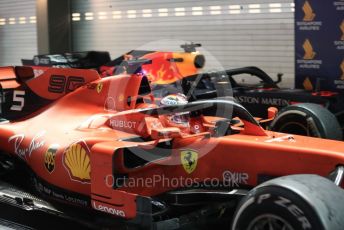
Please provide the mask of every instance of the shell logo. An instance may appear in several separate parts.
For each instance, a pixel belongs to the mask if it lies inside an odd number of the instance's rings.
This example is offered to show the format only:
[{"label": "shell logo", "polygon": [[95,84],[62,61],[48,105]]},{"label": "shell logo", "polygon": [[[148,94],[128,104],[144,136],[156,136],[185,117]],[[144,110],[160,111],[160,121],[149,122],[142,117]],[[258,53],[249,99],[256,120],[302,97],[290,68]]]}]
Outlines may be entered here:
[{"label": "shell logo", "polygon": [[64,154],[64,159],[63,157],[64,164],[72,180],[81,182],[85,183],[90,182],[90,178],[91,168],[90,162],[89,151],[85,143],[77,143],[73,144],[67,148]]}]

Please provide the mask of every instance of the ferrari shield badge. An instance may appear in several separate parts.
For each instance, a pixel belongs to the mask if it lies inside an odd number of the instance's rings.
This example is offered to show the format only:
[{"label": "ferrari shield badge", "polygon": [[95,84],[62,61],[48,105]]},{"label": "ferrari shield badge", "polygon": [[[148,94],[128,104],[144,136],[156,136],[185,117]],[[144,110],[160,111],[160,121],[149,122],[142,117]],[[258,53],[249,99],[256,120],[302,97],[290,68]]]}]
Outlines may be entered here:
[{"label": "ferrari shield badge", "polygon": [[103,82],[102,84],[101,82],[97,84],[96,89],[97,93],[100,93],[101,92],[103,87]]},{"label": "ferrari shield badge", "polygon": [[181,153],[181,162],[183,166],[183,167],[188,174],[190,174],[196,169],[197,165],[198,158],[198,154],[196,151],[190,150],[182,150]]}]

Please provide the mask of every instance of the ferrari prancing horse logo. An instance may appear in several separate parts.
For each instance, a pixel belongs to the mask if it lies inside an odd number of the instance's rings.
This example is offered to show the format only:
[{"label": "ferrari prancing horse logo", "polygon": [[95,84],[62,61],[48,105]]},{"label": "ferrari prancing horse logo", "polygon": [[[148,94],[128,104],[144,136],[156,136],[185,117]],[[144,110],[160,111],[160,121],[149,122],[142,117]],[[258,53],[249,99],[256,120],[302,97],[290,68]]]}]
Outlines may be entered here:
[{"label": "ferrari prancing horse logo", "polygon": [[182,150],[181,153],[181,162],[183,166],[183,167],[188,174],[190,174],[196,169],[197,165],[198,158],[198,154],[196,151],[190,150]]},{"label": "ferrari prancing horse logo", "polygon": [[96,90],[98,94],[102,91],[103,85],[103,83],[101,82],[97,84],[96,89]]}]

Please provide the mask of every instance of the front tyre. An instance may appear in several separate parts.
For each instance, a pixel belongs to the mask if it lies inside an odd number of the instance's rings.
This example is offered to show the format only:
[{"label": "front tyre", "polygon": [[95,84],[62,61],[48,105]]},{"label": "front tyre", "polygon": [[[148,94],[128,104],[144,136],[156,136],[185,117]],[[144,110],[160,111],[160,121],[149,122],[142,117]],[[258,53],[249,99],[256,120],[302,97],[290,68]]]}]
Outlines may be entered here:
[{"label": "front tyre", "polygon": [[282,230],[323,230],[328,229],[335,230],[339,230],[343,229],[344,223],[344,193],[342,189],[334,185],[330,180],[314,175],[293,175],[279,178],[266,182],[252,190],[240,203],[233,218],[232,227],[233,230],[262,230],[267,229]]},{"label": "front tyre", "polygon": [[288,106],[282,109],[273,121],[270,126],[270,130],[283,133],[288,133],[307,136],[323,138],[337,140],[343,140],[343,136],[341,127],[334,114],[325,108],[317,104],[307,103],[297,104]]}]

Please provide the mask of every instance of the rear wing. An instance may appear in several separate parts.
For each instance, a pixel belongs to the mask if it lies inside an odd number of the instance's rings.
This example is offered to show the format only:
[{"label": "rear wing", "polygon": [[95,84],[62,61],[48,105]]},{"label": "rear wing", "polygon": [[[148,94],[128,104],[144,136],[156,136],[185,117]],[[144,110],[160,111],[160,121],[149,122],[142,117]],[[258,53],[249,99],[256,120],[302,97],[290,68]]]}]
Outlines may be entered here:
[{"label": "rear wing", "polygon": [[[233,76],[237,75],[246,74],[259,78],[265,88],[279,88],[277,84],[282,81],[281,80],[282,75],[278,75],[278,80],[274,81],[269,75],[259,68],[254,66],[245,67],[233,69],[229,69],[221,71],[208,72],[197,74],[191,75],[183,78],[181,82],[183,93],[189,97],[189,100],[202,99],[206,99],[215,98],[219,96],[226,96],[221,94],[223,90],[232,91],[232,89],[240,89],[244,87],[239,83],[234,80]],[[227,87],[223,89],[222,87]]]},{"label": "rear wing", "polygon": [[78,52],[68,53],[54,54],[36,55],[31,59],[22,59],[22,64],[25,66],[38,66],[49,67],[70,68],[89,69],[94,68],[98,68],[103,65],[111,61],[111,58],[109,52],[104,51],[87,51],[83,52]]}]

